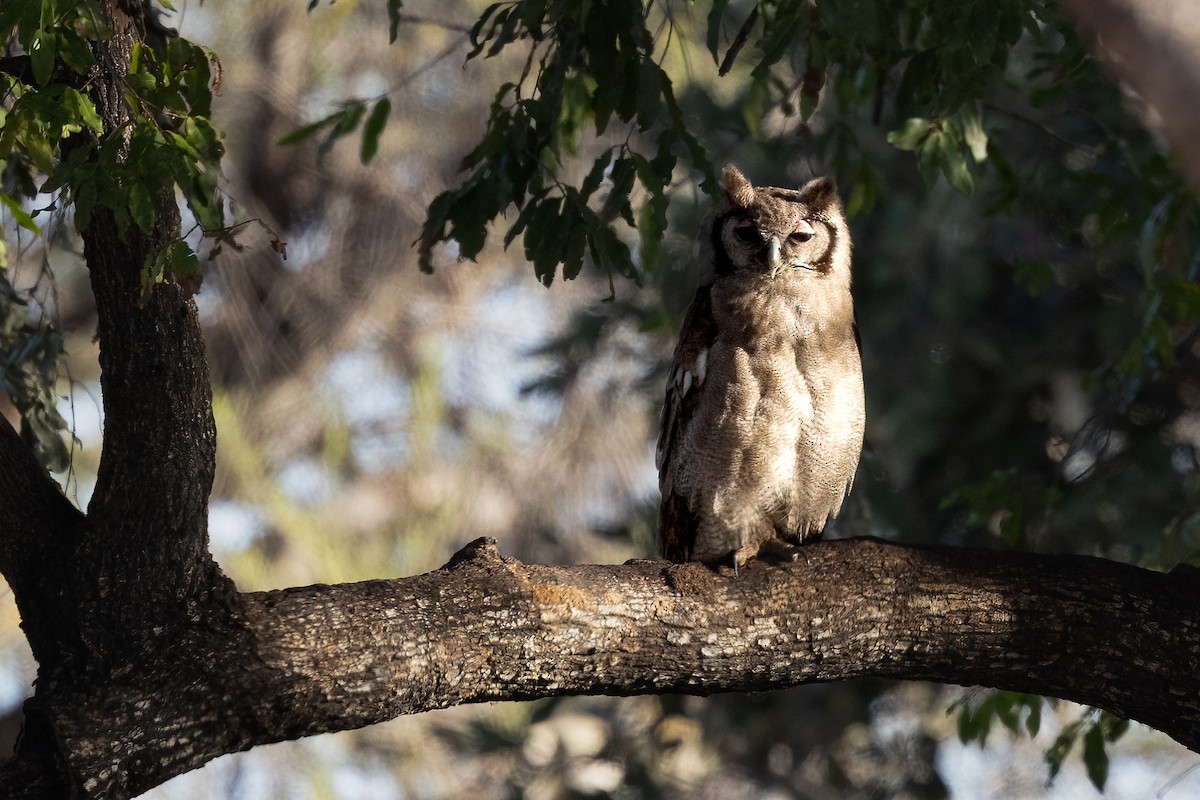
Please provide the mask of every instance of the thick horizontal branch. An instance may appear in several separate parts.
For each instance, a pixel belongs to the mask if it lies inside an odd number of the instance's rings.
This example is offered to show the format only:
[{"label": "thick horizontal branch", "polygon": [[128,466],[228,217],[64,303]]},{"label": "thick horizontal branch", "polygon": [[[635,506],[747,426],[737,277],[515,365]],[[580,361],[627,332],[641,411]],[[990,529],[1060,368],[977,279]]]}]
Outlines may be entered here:
[{"label": "thick horizontal branch", "polygon": [[807,561],[786,565],[753,563],[735,575],[697,565],[647,561],[618,566],[537,567],[501,557],[490,540],[475,543],[440,570],[412,578],[244,595],[241,627],[180,636],[178,650],[97,690],[48,700],[42,709],[53,728],[73,777],[86,796],[134,794],[224,753],[316,733],[360,727],[406,714],[478,701],[586,694],[707,693],[778,688],[811,682],[873,676],[992,686],[1079,700],[1149,724],[1200,750],[1200,627],[1194,570],[1162,574],[1096,559],[953,549],[919,549],[859,538],[806,546]]}]

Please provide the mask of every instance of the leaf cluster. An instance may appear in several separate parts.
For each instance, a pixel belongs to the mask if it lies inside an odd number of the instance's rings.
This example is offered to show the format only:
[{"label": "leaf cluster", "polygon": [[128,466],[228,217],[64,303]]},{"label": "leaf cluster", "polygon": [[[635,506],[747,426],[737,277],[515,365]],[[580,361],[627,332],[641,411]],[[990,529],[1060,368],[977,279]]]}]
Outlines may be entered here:
[{"label": "leaf cluster", "polygon": [[[950,707],[950,712],[958,711],[957,725],[959,738],[965,744],[974,742],[983,748],[995,721],[1014,734],[1024,732],[1035,738],[1041,729],[1043,705],[1048,704],[1052,707],[1058,704],[1056,700],[1020,692],[996,691],[983,693],[982,698],[965,698]],[[1108,745],[1120,739],[1129,728],[1129,721],[1095,709],[1065,727],[1045,754],[1052,780],[1059,773],[1067,757],[1077,742],[1082,741],[1082,757],[1089,778],[1098,791],[1103,792],[1109,771]]]},{"label": "leaf cluster", "polygon": [[[94,45],[113,36],[98,3],[43,0],[39,3],[6,3],[0,6],[0,28],[11,45],[0,80],[0,207],[19,227],[40,236],[39,215],[69,208],[75,228],[83,232],[99,210],[111,214],[121,231],[138,231],[160,245],[148,256],[141,273],[143,291],[169,279],[194,292],[201,280],[200,261],[193,247],[182,238],[176,226],[161,221],[162,209],[174,209],[177,195],[183,198],[203,235],[231,243],[234,230],[226,227],[224,201],[220,188],[223,143],[210,119],[212,96],[220,81],[220,65],[213,53],[174,35],[149,35],[134,45],[124,84],[123,111],[101,111],[89,77],[96,65]],[[56,370],[50,368],[61,351],[56,332],[44,326],[10,347],[10,358],[30,359],[23,369],[18,359],[7,364],[23,376],[9,388],[48,465],[61,463],[62,449],[51,446],[48,431],[65,427],[49,402]],[[0,301],[7,319],[24,318],[20,295],[9,292]],[[47,206],[29,209],[47,196],[54,198]],[[7,246],[0,249],[0,267],[5,265]]]},{"label": "leaf cluster", "polygon": [[32,323],[27,300],[13,288],[4,273],[0,271],[0,390],[6,393],[21,416],[21,436],[41,463],[51,470],[60,471],[68,466],[69,454],[62,436],[66,423],[57,409],[57,397],[54,392],[59,360],[63,353],[63,341],[61,333],[55,326],[47,324],[40,325]]}]

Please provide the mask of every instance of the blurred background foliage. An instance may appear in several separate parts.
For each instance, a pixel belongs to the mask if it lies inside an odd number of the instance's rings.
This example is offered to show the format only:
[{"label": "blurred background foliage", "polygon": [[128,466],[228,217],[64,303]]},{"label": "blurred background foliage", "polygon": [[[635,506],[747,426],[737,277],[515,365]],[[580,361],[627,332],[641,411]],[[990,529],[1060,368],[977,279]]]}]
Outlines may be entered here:
[{"label": "blurred background foliage", "polygon": [[[1091,554],[1159,569],[1200,561],[1200,372],[1197,213],[1137,97],[1109,81],[1051,4],[1031,0],[955,3],[873,0],[668,2],[381,2],[272,0],[177,3],[163,21],[219,56],[220,93],[212,102],[232,220],[262,219],[206,265],[200,294],[221,444],[210,526],[216,557],[244,590],[413,574],[437,567],[466,542],[487,534],[518,559],[547,563],[616,562],[652,554],[657,490],[651,455],[666,364],[697,278],[696,249],[714,169],[733,161],[758,183],[796,186],[812,174],[836,175],[855,237],[855,289],[868,390],[867,450],[851,500],[830,535],[875,535],[905,541]],[[153,797],[912,798],[1089,797],[1106,784],[1108,797],[1188,796],[1200,791],[1194,756],[1157,733],[1062,703],[985,690],[862,681],[753,696],[565,699],[454,709],[226,758],[151,792]],[[100,426],[93,307],[69,207],[41,213],[35,238],[18,212],[47,205],[45,197],[5,211],[6,265],[0,272],[1,385],[72,497],[85,507],[97,462]],[[9,728],[34,673],[9,593],[0,643]],[[3,190],[14,195],[20,165],[8,159]],[[188,243],[206,257],[213,245],[193,235]]]}]

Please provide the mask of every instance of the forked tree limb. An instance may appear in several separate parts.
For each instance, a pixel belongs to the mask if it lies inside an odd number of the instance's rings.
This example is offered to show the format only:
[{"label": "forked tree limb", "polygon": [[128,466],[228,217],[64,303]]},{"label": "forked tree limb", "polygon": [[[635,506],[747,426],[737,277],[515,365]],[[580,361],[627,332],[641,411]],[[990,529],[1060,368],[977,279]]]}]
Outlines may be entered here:
[{"label": "forked tree limb", "polygon": [[49,721],[80,796],[129,797],[227,752],[318,733],[356,728],[416,712],[466,703],[572,695],[760,691],[814,682],[871,676],[990,686],[1055,696],[1094,705],[1156,727],[1194,750],[1200,750],[1200,598],[1196,571],[1185,567],[1165,575],[1095,558],[900,546],[870,538],[808,545],[807,560],[785,566],[754,562],[735,575],[695,564],[641,561],[619,566],[540,567],[502,557],[491,540],[477,540],[440,570],[410,578],[244,594],[239,625],[226,630],[193,629],[174,637],[178,645],[85,696],[44,697],[38,711]]}]

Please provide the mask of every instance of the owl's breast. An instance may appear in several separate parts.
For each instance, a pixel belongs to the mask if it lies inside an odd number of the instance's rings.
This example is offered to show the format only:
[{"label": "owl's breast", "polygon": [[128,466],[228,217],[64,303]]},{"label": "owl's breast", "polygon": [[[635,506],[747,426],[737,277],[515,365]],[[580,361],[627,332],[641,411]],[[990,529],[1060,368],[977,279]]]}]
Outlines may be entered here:
[{"label": "owl's breast", "polygon": [[756,336],[714,343],[710,357],[710,375],[714,369],[723,376],[725,388],[714,419],[720,440],[730,442],[730,447],[721,447],[735,472],[730,478],[742,490],[751,489],[765,507],[770,507],[780,527],[794,531],[820,530],[828,517],[837,513],[856,470],[861,453],[865,415],[861,364],[852,328],[807,336],[797,333],[800,323],[781,312],[775,317],[777,323]]}]

